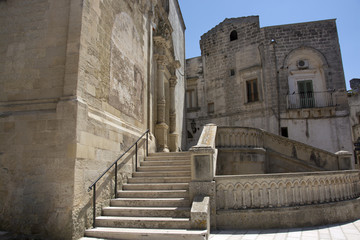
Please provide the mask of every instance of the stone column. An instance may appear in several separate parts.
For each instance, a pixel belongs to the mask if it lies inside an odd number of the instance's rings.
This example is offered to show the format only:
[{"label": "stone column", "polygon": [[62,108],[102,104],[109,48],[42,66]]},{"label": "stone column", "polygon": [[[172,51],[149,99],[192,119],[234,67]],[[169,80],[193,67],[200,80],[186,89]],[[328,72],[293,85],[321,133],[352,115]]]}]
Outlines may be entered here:
[{"label": "stone column", "polygon": [[155,136],[157,141],[158,151],[163,152],[169,152],[169,150],[167,144],[168,126],[165,121],[165,116],[166,104],[165,95],[164,82],[165,76],[166,57],[164,56],[158,56],[157,63],[157,122],[155,132]]},{"label": "stone column", "polygon": [[170,88],[170,124],[169,129],[170,127],[170,132],[169,136],[170,138],[169,143],[170,149],[173,153],[174,152],[177,150],[178,146],[178,134],[176,131],[176,118],[175,99],[175,87],[177,83],[177,78],[176,76],[172,76],[169,80]]}]

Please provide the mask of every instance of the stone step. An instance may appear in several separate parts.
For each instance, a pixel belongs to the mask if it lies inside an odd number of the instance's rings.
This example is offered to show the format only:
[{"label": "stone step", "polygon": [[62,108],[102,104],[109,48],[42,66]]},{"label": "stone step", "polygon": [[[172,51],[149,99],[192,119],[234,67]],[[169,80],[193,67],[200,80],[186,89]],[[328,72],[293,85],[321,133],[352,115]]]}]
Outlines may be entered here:
[{"label": "stone step", "polygon": [[117,197],[120,198],[177,198],[181,197],[183,198],[188,197],[189,193],[187,190],[128,190],[118,191],[117,193]]},{"label": "stone step", "polygon": [[[196,230],[174,229],[151,229],[129,228],[107,228],[97,227],[99,228],[89,229],[85,231],[85,236],[90,238],[91,237],[103,239],[103,238],[112,239],[142,240],[205,240],[207,234],[206,230]],[[91,240],[89,239],[83,239],[86,240]]]},{"label": "stone step", "polygon": [[187,177],[191,176],[191,172],[189,171],[153,171],[151,172],[135,172],[131,175],[134,177],[170,177],[183,176],[187,176]]},{"label": "stone step", "polygon": [[190,165],[190,160],[146,160],[140,163],[141,166],[177,166],[186,165]]},{"label": "stone step", "polygon": [[188,177],[140,177],[130,178],[128,179],[128,183],[188,183],[191,181],[191,177],[190,176]]},{"label": "stone step", "polygon": [[187,183],[146,183],[142,184],[138,183],[139,184],[124,184],[123,186],[123,190],[188,190],[189,188],[189,184]]},{"label": "stone step", "polygon": [[110,216],[128,216],[139,217],[143,216],[156,217],[168,217],[189,218],[190,216],[190,208],[188,207],[106,207],[104,208],[103,209],[103,215]]},{"label": "stone step", "polygon": [[145,157],[144,161],[169,161],[173,160],[180,161],[190,161],[191,158],[187,156],[148,156],[146,157]]},{"label": "stone step", "polygon": [[110,199],[110,206],[115,207],[168,207],[188,207],[190,206],[190,202],[188,198],[118,198],[114,199]]},{"label": "stone step", "polygon": [[191,167],[190,165],[179,165],[177,166],[141,166],[137,168],[137,171],[140,172],[159,171],[190,171]]},{"label": "stone step", "polygon": [[130,217],[108,216],[100,216],[96,218],[95,223],[96,227],[107,227],[138,228],[144,228],[167,229],[186,229],[190,228],[190,222],[189,218],[183,218],[161,217]]},{"label": "stone step", "polygon": [[149,157],[157,156],[162,157],[172,156],[173,157],[189,157],[191,156],[190,152],[157,152],[153,153],[149,153]]}]

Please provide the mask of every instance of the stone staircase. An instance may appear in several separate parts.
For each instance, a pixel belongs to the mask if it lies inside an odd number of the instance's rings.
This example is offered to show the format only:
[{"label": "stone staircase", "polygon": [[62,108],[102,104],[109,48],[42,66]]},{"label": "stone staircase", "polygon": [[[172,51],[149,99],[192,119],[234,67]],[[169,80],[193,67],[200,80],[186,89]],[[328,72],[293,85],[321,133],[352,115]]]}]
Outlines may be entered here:
[{"label": "stone staircase", "polygon": [[86,230],[83,240],[88,239],[155,239],[153,240],[170,239],[174,240],[181,239],[207,239],[207,234],[206,230],[190,230],[190,213],[191,203],[189,199],[190,165],[190,157],[189,153],[183,152],[181,153],[155,153],[151,154],[143,161],[138,169],[128,181],[128,183],[123,185],[123,189],[117,193],[117,198],[111,200],[110,206],[103,209],[102,215],[96,218],[96,228]]}]

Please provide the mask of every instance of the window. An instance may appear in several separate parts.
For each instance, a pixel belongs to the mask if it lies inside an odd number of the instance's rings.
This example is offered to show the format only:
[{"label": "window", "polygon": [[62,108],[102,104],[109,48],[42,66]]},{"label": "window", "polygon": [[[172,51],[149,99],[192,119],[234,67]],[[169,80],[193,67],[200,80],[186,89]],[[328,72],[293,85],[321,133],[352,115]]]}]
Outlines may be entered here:
[{"label": "window", "polygon": [[259,100],[258,94],[257,83],[257,79],[253,79],[253,80],[246,81],[247,97],[247,102],[254,102]]},{"label": "window", "polygon": [[192,109],[197,107],[197,103],[196,90],[194,89],[190,89],[186,90],[186,99],[187,107],[188,109]]},{"label": "window", "polygon": [[298,81],[297,83],[298,87],[298,91],[300,100],[300,104],[301,108],[309,108],[314,107],[315,103],[314,97],[312,80],[305,80],[303,81]]},{"label": "window", "polygon": [[230,41],[233,41],[238,39],[237,33],[234,29],[230,34]]},{"label": "window", "polygon": [[288,128],[286,127],[281,127],[281,136],[286,137],[288,137]]},{"label": "window", "polygon": [[230,71],[230,76],[234,76],[235,75],[235,71],[236,70],[232,69]]},{"label": "window", "polygon": [[212,102],[210,103],[208,103],[208,112],[209,114],[214,113],[214,103]]}]

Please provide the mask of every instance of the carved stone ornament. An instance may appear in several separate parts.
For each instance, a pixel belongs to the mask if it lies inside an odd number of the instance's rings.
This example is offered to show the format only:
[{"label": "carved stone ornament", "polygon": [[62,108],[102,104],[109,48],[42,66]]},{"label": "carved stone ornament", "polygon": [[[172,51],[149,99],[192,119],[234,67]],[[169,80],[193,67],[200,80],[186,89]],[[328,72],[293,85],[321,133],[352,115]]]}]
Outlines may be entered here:
[{"label": "carved stone ornament", "polygon": [[177,83],[177,77],[175,76],[171,76],[170,80],[169,78],[170,87],[175,87]]},{"label": "carved stone ornament", "polygon": [[169,40],[170,40],[171,34],[173,30],[169,23],[164,21],[165,20],[160,19],[160,20],[157,27],[156,36],[162,36],[164,39]]}]

